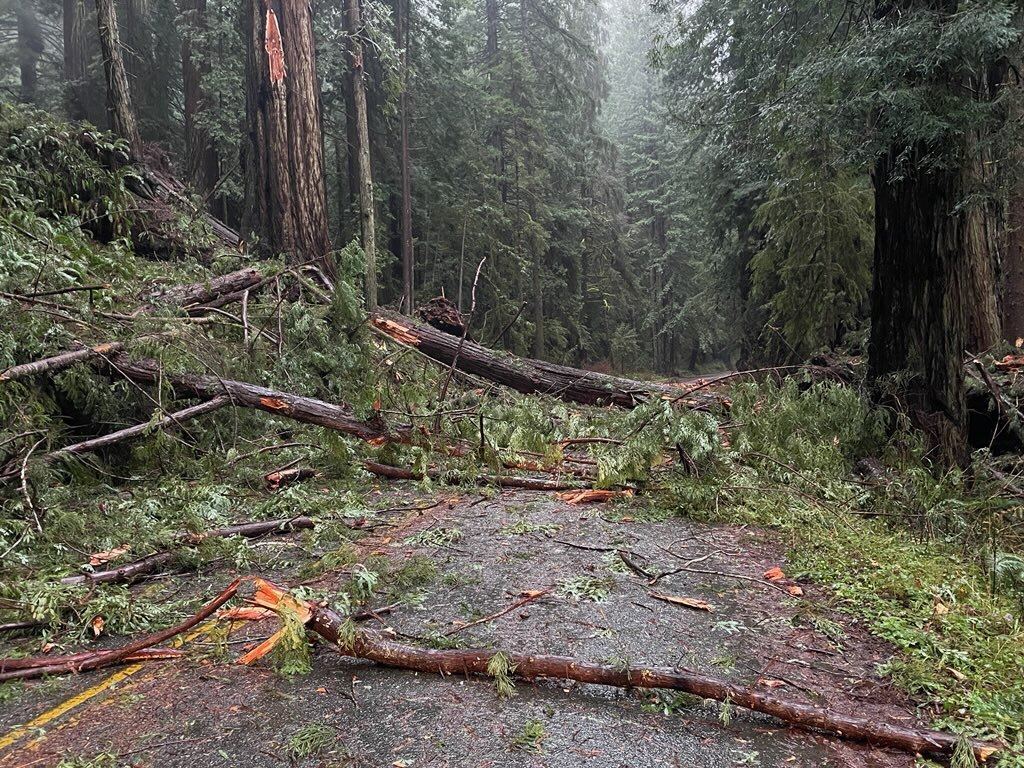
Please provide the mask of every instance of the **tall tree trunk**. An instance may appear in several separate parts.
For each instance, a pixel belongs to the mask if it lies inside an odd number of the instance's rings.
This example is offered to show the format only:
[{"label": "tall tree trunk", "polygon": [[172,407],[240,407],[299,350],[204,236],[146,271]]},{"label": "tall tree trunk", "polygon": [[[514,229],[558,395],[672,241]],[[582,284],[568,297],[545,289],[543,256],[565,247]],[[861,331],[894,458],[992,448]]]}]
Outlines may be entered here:
[{"label": "tall tree trunk", "polygon": [[38,70],[38,62],[43,50],[43,44],[41,32],[34,8],[29,2],[16,2],[15,7],[17,30],[17,51],[20,73],[20,89],[19,100],[24,103],[34,104],[37,100]]},{"label": "tall tree trunk", "polygon": [[247,46],[246,100],[249,135],[246,157],[247,216],[243,227],[260,236],[267,251],[284,253],[292,264],[317,260],[328,275],[335,275],[328,228],[324,158],[311,10],[307,3],[272,0],[265,6],[257,0],[247,0],[243,22]]},{"label": "tall tree trunk", "polygon": [[538,359],[543,359],[545,355],[546,342],[545,335],[545,314],[543,292],[542,269],[542,262],[539,248],[535,245],[530,245],[533,257],[531,278],[534,307],[534,333],[533,356]]},{"label": "tall tree trunk", "polygon": [[409,71],[411,31],[411,0],[396,0],[396,37],[399,45],[402,49],[402,72],[403,80],[399,106],[401,141],[400,156],[402,196],[401,225],[401,254],[403,281],[403,305],[406,312],[410,314],[414,311],[414,260],[412,236],[412,213],[410,167],[409,128]]},{"label": "tall tree trunk", "polygon": [[[1005,216],[1002,271],[1003,280],[1001,309],[1002,337],[1012,344],[1024,336],[1024,150],[1016,141],[1009,151],[1010,162],[1001,166],[1000,171],[1009,175],[1007,182],[1010,189]],[[1008,106],[1007,121],[1013,125],[1020,125],[1024,114],[1021,104],[1024,72],[1024,41],[1019,40],[1013,47],[1005,63],[1004,86],[1016,90],[1006,102]],[[1019,4],[1014,23],[1019,27],[1024,23],[1024,9]]]},{"label": "tall tree trunk", "polygon": [[1008,203],[1007,230],[1003,264],[1002,332],[1003,338],[1013,344],[1020,338],[1024,338],[1024,174],[1014,182]]},{"label": "tall tree trunk", "polygon": [[209,75],[211,71],[208,44],[205,38],[208,29],[206,19],[206,0],[181,0],[181,12],[185,28],[182,44],[183,101],[184,105],[185,170],[187,179],[195,190],[210,204],[209,197],[219,178],[219,158],[209,133],[203,123],[203,113],[209,110],[211,106],[203,88],[203,78]]},{"label": "tall tree trunk", "polygon": [[[997,172],[989,144],[980,130],[970,131],[967,137],[967,153],[963,169],[965,197],[969,202],[964,211],[964,251],[969,263],[965,273],[969,299],[966,344],[966,349],[977,354],[993,348],[1001,338],[1000,297],[997,276],[1001,269],[1000,236],[1003,229],[1001,205],[993,199]],[[992,67],[969,79],[965,87],[985,103],[995,100],[1000,83],[1005,79],[1004,67]]]},{"label": "tall tree trunk", "polygon": [[91,73],[91,65],[96,51],[94,9],[83,0],[63,0],[63,50],[64,106],[68,118],[72,120],[86,120],[101,128],[109,127],[108,117],[103,105],[103,90]]},{"label": "tall tree trunk", "polygon": [[362,233],[362,244],[366,261],[366,307],[371,310],[376,308],[378,300],[376,265],[376,231],[367,105],[364,77],[364,64],[362,40],[362,27],[359,0],[345,0],[345,18],[352,61],[351,78],[355,116]]},{"label": "tall tree trunk", "polygon": [[115,132],[127,141],[133,158],[138,160],[142,159],[142,145],[132,101],[128,80],[122,56],[116,15],[113,0],[96,0],[97,19],[100,43],[103,56],[107,87],[107,101],[113,127]]},{"label": "tall tree trunk", "polygon": [[966,413],[963,366],[970,287],[966,274],[971,265],[963,250],[963,216],[955,210],[963,193],[961,170],[929,167],[922,161],[927,149],[917,144],[901,161],[906,149],[895,146],[878,161],[874,175],[876,216],[871,335],[869,345],[869,376],[882,387],[899,384],[895,401],[924,432],[937,459],[946,465],[959,465],[966,460]]},{"label": "tall tree trunk", "polygon": [[361,222],[355,214],[358,209],[360,197],[359,170],[357,157],[359,140],[357,126],[353,77],[343,77],[341,87],[345,104],[345,120],[347,187],[345,199],[346,211],[353,214],[352,218],[347,218],[342,222],[343,238],[344,242],[349,242],[359,235],[356,227],[361,227]]}]

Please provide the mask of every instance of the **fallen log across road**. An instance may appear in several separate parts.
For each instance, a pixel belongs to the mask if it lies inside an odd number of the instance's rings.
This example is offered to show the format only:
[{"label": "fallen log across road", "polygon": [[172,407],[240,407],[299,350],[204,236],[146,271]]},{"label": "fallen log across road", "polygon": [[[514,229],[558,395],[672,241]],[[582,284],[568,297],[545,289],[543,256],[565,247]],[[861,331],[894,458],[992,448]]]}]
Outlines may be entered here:
[{"label": "fallen log across road", "polygon": [[370,316],[371,325],[380,333],[394,341],[415,348],[428,357],[449,367],[455,361],[458,370],[498,383],[524,394],[542,394],[585,405],[614,405],[625,408],[633,408],[651,399],[679,400],[684,405],[705,407],[722,402],[719,398],[705,391],[688,395],[686,389],[665,384],[638,381],[497,352],[467,339],[460,345],[460,338],[396,313],[379,310]]},{"label": "fallen log across road", "polygon": [[[494,649],[439,650],[419,647],[395,641],[376,631],[358,629],[343,616],[327,607],[295,598],[283,589],[258,578],[255,604],[286,613],[329,642],[343,655],[369,660],[386,666],[442,675],[493,675],[492,661],[501,654],[501,667],[508,676],[529,681],[540,678],[561,679],[626,688],[671,689],[722,702],[773,716],[796,728],[827,733],[844,739],[921,754],[951,756],[964,740],[961,736],[945,732],[912,728],[836,712],[820,707],[786,700],[708,675],[681,668],[627,667],[583,661],[571,657],[507,653]],[[969,739],[967,743],[978,760],[983,762],[1003,748],[1002,744]]]},{"label": "fallen log across road", "polygon": [[[542,491],[554,491],[585,490],[577,483],[565,483],[552,480],[513,476],[491,475],[480,475],[473,478],[473,482],[482,485],[492,485],[500,487]],[[422,481],[426,477],[432,480],[441,480],[444,474],[436,471],[429,471],[425,474],[402,468],[371,461],[364,461],[362,465],[365,470],[375,475],[392,479]]]}]

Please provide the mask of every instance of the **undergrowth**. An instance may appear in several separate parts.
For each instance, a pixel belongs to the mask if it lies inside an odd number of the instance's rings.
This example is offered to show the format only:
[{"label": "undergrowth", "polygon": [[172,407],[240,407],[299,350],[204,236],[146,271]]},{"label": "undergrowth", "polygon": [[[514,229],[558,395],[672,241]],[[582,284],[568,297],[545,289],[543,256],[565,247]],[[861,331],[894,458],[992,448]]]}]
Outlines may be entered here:
[{"label": "undergrowth", "polygon": [[[830,589],[840,610],[862,619],[875,634],[891,642],[900,652],[882,669],[920,702],[923,714],[940,726],[972,737],[1004,739],[1010,747],[998,765],[1024,767],[1024,594],[1017,581],[1015,546],[1011,531],[1021,523],[1019,508],[993,492],[985,454],[979,454],[970,470],[939,472],[926,461],[920,441],[908,431],[887,438],[883,417],[853,389],[823,383],[804,388],[792,381],[782,386],[737,386],[716,463],[704,475],[673,473],[661,502],[695,519],[751,524],[778,529],[788,543],[795,576],[806,576]],[[883,473],[858,475],[865,458],[873,459]]]}]

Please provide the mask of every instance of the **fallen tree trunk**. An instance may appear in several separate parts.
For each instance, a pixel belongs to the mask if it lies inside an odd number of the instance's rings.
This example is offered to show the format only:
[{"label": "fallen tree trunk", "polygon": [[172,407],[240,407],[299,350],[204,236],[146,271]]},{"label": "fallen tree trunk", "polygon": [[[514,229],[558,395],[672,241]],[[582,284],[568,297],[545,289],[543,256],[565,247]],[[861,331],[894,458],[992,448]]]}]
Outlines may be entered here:
[{"label": "fallen tree trunk", "polygon": [[173,627],[149,635],[117,649],[92,655],[84,661],[61,662],[46,666],[0,672],[0,682],[16,679],[29,679],[51,675],[83,672],[122,663],[124,659],[187,631],[211,616],[214,612],[235,595],[242,579],[236,579],[218,596],[192,617]]},{"label": "fallen tree trunk", "polygon": [[[336,647],[343,655],[370,660],[383,665],[434,674],[493,676],[492,659],[501,654],[501,667],[508,676],[530,681],[540,678],[560,679],[625,688],[651,688],[677,690],[770,715],[803,730],[821,731],[849,740],[916,753],[951,756],[963,739],[958,735],[937,731],[913,729],[872,719],[843,714],[811,705],[788,701],[711,676],[680,668],[622,667],[583,661],[571,657],[507,653],[492,649],[441,650],[422,648],[394,641],[375,631],[356,629],[341,615],[328,608],[292,597],[280,588],[258,579],[254,601],[259,605],[291,612],[309,628]],[[1000,744],[970,739],[969,745],[978,761],[985,761],[1004,747]]]},{"label": "fallen tree trunk", "polygon": [[[227,538],[233,536],[240,536],[246,538],[256,538],[272,534],[315,528],[315,521],[307,517],[299,517],[247,523],[211,530],[204,533],[183,535],[178,538],[181,544],[194,545],[211,538]],[[139,577],[154,572],[163,565],[172,561],[178,552],[168,551],[153,554],[116,568],[96,572],[65,577],[61,579],[61,583],[69,584],[125,583],[133,581]]]},{"label": "fallen tree trunk", "polygon": [[126,355],[120,355],[111,362],[116,372],[138,383],[150,384],[169,383],[177,396],[207,399],[227,396],[233,405],[256,409],[305,423],[323,427],[355,436],[374,445],[379,445],[389,442],[406,442],[409,438],[408,429],[393,432],[381,418],[365,422],[354,418],[349,407],[233,380],[192,374],[175,374],[163,371],[159,363],[153,360],[132,361]]},{"label": "fallen tree trunk", "polygon": [[[480,475],[473,479],[479,485],[494,485],[500,487],[544,491],[555,491],[584,490],[579,484],[566,483],[550,480],[508,476]],[[393,479],[422,481],[426,476],[433,480],[438,480],[443,477],[443,473],[436,471],[428,471],[426,475],[403,468],[382,464],[371,461],[364,461],[363,466],[366,471],[376,475]]]},{"label": "fallen tree trunk", "polygon": [[156,429],[180,425],[184,422],[217,410],[229,404],[231,400],[228,396],[223,395],[193,406],[161,416],[155,420],[123,429],[95,438],[64,447],[50,453],[45,457],[50,462],[66,456],[81,454],[97,450],[114,444],[145,435]]},{"label": "fallen tree trunk", "polygon": [[223,306],[225,296],[238,301],[246,290],[252,290],[266,282],[266,278],[257,270],[250,267],[195,283],[175,286],[152,296],[148,301],[136,310],[135,314],[145,314],[153,311],[164,305],[180,306],[193,313],[202,311],[205,305]]},{"label": "fallen tree trunk", "polygon": [[82,361],[88,360],[95,357],[119,352],[124,349],[124,344],[119,342],[112,342],[61,353],[55,356],[8,368],[0,373],[0,382],[9,381],[33,375],[61,370]]},{"label": "fallen tree trunk", "polygon": [[[458,370],[496,382],[524,394],[545,394],[567,401],[590,405],[614,405],[630,409],[652,398],[671,399],[677,398],[686,391],[676,387],[649,382],[642,382],[500,353],[467,340],[460,346],[459,338],[399,314],[379,310],[369,318],[375,329],[392,340],[417,349],[427,356],[447,366],[455,362]],[[682,401],[690,405],[708,405],[720,401],[712,395],[702,392]]]},{"label": "fallen tree trunk", "polygon": [[[181,306],[190,314],[200,314],[210,308],[218,308],[234,301],[240,300],[245,291],[254,289],[265,283],[266,279],[255,269],[248,268],[195,283],[174,286],[156,295],[133,312],[132,316],[144,315],[156,311],[160,306],[169,305]],[[56,372],[83,361],[122,352],[126,345],[121,342],[109,342],[79,349],[67,351],[51,357],[11,367],[0,372],[0,382],[10,381],[33,375]],[[34,297],[26,296],[24,300],[30,300]]]}]

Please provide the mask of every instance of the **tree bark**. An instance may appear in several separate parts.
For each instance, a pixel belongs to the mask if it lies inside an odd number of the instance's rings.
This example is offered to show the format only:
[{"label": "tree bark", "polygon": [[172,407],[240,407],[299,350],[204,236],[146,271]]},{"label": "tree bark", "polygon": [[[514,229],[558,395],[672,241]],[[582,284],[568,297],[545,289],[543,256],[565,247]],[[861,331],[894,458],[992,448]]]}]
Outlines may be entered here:
[{"label": "tree bark", "polygon": [[942,463],[958,466],[966,460],[966,411],[962,361],[966,338],[968,285],[965,273],[969,266],[963,252],[963,216],[954,210],[961,197],[962,187],[959,169],[926,168],[921,161],[927,149],[915,145],[909,159],[899,160],[902,148],[894,147],[878,161],[874,176],[876,219],[871,332],[869,347],[869,377],[879,385],[886,378],[907,377],[899,382],[899,401],[915,425],[925,432],[931,449]]},{"label": "tree bark", "polygon": [[357,145],[356,149],[360,199],[362,245],[366,262],[366,277],[365,292],[367,309],[372,311],[377,307],[378,299],[376,253],[376,232],[374,194],[370,153],[370,146],[362,38],[363,31],[359,4],[359,0],[345,0],[345,25],[352,59],[351,76]]},{"label": "tree bark", "polygon": [[246,153],[246,184],[247,214],[242,227],[259,236],[265,250],[286,253],[292,264],[315,260],[332,280],[336,275],[327,221],[325,169],[311,9],[307,2],[272,0],[265,6],[257,0],[247,0],[244,10],[243,29],[247,47],[246,104],[249,132]]},{"label": "tree bark", "polygon": [[254,289],[263,283],[266,278],[255,268],[245,268],[237,271],[194,283],[171,287],[151,297],[149,301],[141,306],[136,312],[141,313],[151,312],[161,305],[172,305],[179,306],[187,310],[198,310],[225,297],[233,297],[240,292]]},{"label": "tree bark", "polygon": [[209,133],[203,122],[205,113],[212,107],[203,86],[203,80],[211,74],[210,54],[205,36],[208,32],[206,17],[206,0],[181,0],[180,8],[184,26],[181,57],[182,61],[185,153],[185,177],[195,191],[206,200],[208,209],[210,205],[209,198],[219,179],[219,157]]},{"label": "tree bark", "polygon": [[401,254],[403,281],[403,305],[405,313],[411,315],[414,311],[414,259],[412,233],[412,211],[410,167],[409,126],[409,71],[411,31],[411,0],[396,0],[396,36],[398,44],[402,51],[402,74],[403,80],[399,106],[400,126],[400,156],[402,197],[401,220]]},{"label": "tree bark", "polygon": [[106,78],[108,107],[114,131],[128,143],[132,159],[142,160],[142,144],[132,100],[130,88],[122,56],[115,8],[113,0],[96,0],[97,20]]},{"label": "tree bark", "polygon": [[[468,340],[460,348],[460,338],[394,313],[379,310],[369,318],[373,328],[395,341],[414,347],[427,356],[447,366],[457,359],[458,370],[494,381],[524,394],[545,394],[571,402],[594,405],[614,405],[625,408],[632,408],[652,398],[672,399],[685,394],[680,388],[648,382],[636,381],[536,360],[501,354]],[[687,404],[709,405],[720,401],[713,394],[692,394]]]},{"label": "tree bark", "polygon": [[[1003,284],[1001,308],[1002,338],[1014,345],[1019,338],[1024,338],[1024,154],[1019,141],[1010,148],[1009,163],[1000,164],[999,171],[1007,176],[1005,181],[1010,190],[1006,211],[1002,270]],[[1024,112],[1021,105],[1022,78],[1024,74],[1024,41],[1018,40],[1011,51],[1006,64],[1007,72],[1003,80],[1004,88],[1015,90],[1006,101],[1008,105],[1007,121],[1011,124],[1020,125]],[[1024,9],[1019,5],[1013,21],[1019,27],[1024,23]]]},{"label": "tree bark", "polygon": [[[489,665],[500,653],[506,661],[502,666],[508,676],[528,681],[544,678],[628,688],[679,690],[705,699],[717,700],[775,717],[799,729],[824,732],[844,739],[916,753],[949,756],[957,749],[962,736],[943,732],[912,729],[864,717],[858,717],[807,704],[789,701],[711,676],[679,667],[667,668],[606,665],[568,657],[509,653],[493,649],[442,650],[423,648],[393,641],[379,632],[362,629],[351,631],[347,618],[327,607],[291,597],[281,588],[257,579],[256,605],[277,609],[283,604],[310,629],[330,643],[343,655],[370,660],[382,665],[433,674],[495,676]],[[1004,745],[972,739],[968,744],[977,759],[983,761],[1000,751]]]},{"label": "tree bark", "polygon": [[24,103],[33,104],[37,103],[38,71],[38,63],[43,50],[43,42],[41,32],[34,8],[29,2],[17,2],[14,6],[17,30],[17,52],[20,74],[20,87],[19,100]]},{"label": "tree bark", "polygon": [[86,120],[103,129],[108,126],[107,114],[102,105],[102,90],[90,73],[90,63],[95,56],[94,9],[90,9],[83,0],[63,0],[63,53],[64,105],[67,116],[72,120]]}]

